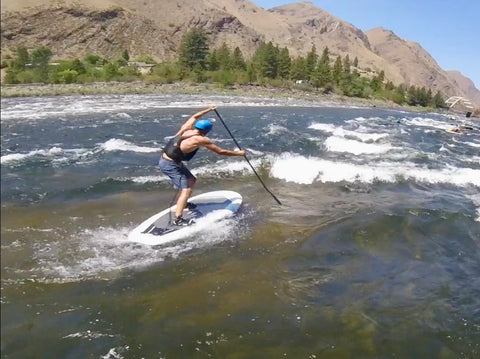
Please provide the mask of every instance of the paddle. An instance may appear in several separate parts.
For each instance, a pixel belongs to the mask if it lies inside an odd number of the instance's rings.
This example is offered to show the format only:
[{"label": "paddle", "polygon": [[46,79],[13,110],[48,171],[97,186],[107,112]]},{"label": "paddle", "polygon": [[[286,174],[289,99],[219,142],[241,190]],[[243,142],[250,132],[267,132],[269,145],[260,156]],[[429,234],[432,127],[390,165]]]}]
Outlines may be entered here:
[{"label": "paddle", "polygon": [[[260,182],[263,186],[266,191],[272,196],[279,205],[283,205],[282,204],[278,198],[268,189],[266,185],[258,174],[253,166],[250,162],[246,155],[243,156],[249,165]],[[229,129],[219,113],[216,109],[214,110],[217,116],[220,120],[231,137],[238,148],[241,150],[241,147]]]}]

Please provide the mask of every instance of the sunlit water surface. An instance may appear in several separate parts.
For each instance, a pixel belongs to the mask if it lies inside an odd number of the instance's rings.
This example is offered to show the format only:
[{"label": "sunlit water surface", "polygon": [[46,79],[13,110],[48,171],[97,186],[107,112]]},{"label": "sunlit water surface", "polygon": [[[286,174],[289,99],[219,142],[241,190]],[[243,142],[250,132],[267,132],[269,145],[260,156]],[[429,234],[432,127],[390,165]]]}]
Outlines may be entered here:
[{"label": "sunlit water surface", "polygon": [[[15,358],[478,358],[480,354],[480,137],[477,130],[458,135],[445,131],[453,126],[448,116],[376,108],[324,107],[296,101],[250,99],[245,97],[143,95],[139,96],[86,96],[2,99],[1,144],[1,269],[2,284],[1,357]],[[227,188],[241,193],[245,201],[240,213],[195,236],[155,248],[128,242],[128,232],[149,216],[168,206],[175,192],[156,165],[163,144],[191,114],[213,102],[270,190],[283,202],[282,207],[266,192],[243,158],[219,157],[203,148],[189,166],[198,178],[195,194]],[[222,147],[234,148],[234,143],[218,120],[210,137]]]}]

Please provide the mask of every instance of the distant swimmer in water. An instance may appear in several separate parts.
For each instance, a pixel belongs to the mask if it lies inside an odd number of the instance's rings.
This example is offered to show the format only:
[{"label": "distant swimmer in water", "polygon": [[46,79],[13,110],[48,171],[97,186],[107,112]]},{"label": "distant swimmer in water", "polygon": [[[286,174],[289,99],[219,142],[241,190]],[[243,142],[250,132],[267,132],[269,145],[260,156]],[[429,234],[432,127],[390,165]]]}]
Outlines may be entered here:
[{"label": "distant swimmer in water", "polygon": [[219,155],[234,156],[245,156],[245,150],[235,150],[235,151],[224,149],[214,144],[206,135],[213,127],[210,121],[199,118],[211,111],[215,110],[217,106],[212,106],[202,111],[196,113],[186,121],[172,139],[170,139],[163,150],[163,153],[159,161],[159,166],[162,172],[169,177],[173,185],[179,192],[173,225],[186,225],[190,223],[182,217],[185,208],[193,209],[196,206],[192,203],[187,203],[188,198],[191,196],[196,179],[193,175],[183,163],[183,161],[189,161],[194,157],[200,147],[204,147]]},{"label": "distant swimmer in water", "polygon": [[466,130],[473,130],[475,129],[471,126],[467,125],[459,125],[455,127],[448,130],[449,132],[462,133],[466,132]]}]

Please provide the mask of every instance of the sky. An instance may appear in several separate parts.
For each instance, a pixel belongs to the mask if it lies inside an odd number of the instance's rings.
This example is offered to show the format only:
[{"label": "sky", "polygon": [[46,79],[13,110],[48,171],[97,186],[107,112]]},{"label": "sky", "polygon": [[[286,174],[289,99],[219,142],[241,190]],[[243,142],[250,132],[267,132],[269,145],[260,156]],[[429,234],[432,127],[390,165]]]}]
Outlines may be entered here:
[{"label": "sky", "polygon": [[[476,88],[480,90],[480,0],[309,0],[318,7],[364,31],[378,27],[382,27],[393,32],[402,39],[416,42],[432,56],[443,70],[454,70],[459,71],[474,82]],[[293,0],[249,0],[257,5],[265,9],[297,2]]]}]

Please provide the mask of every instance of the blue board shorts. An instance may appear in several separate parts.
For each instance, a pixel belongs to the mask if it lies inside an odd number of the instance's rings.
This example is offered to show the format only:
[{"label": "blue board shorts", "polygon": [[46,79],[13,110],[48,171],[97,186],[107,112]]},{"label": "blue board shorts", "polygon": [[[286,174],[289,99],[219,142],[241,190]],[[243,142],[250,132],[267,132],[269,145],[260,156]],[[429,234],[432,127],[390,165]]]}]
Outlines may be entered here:
[{"label": "blue board shorts", "polygon": [[169,161],[161,157],[159,161],[159,166],[162,172],[169,177],[175,189],[185,189],[189,188],[188,179],[195,178],[193,175],[182,162]]}]

